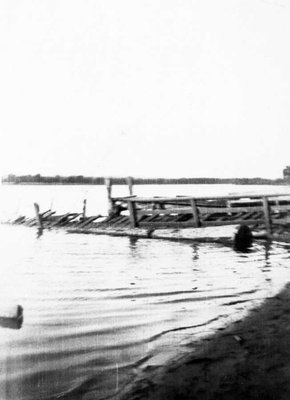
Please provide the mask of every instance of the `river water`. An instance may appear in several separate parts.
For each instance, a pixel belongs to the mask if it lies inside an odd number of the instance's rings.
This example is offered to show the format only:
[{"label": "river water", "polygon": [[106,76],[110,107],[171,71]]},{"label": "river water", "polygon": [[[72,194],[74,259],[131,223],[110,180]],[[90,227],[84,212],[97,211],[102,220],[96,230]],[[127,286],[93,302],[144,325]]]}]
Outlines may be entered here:
[{"label": "river water", "polygon": [[[1,245],[1,264],[0,297],[1,305],[21,304],[24,309],[24,320],[20,329],[0,328],[0,400],[53,399],[104,399],[116,394],[124,385],[139,377],[144,369],[177,358],[188,351],[188,343],[213,333],[218,329],[246,315],[251,308],[262,303],[264,299],[277,293],[290,280],[289,245],[256,243],[248,253],[240,253],[219,244],[203,244],[76,234],[67,234],[62,231],[46,231],[38,239],[35,229],[19,226],[0,225]],[[88,198],[88,214],[106,213],[106,194],[103,187],[63,186],[2,186],[1,216],[13,216],[33,210],[33,202],[38,201],[43,211],[51,206],[59,212],[81,211],[83,197]],[[245,192],[278,192],[278,187],[238,187],[231,185],[191,185],[186,187],[135,187],[141,195],[218,194]],[[115,187],[115,194],[126,194],[126,187]]]}]

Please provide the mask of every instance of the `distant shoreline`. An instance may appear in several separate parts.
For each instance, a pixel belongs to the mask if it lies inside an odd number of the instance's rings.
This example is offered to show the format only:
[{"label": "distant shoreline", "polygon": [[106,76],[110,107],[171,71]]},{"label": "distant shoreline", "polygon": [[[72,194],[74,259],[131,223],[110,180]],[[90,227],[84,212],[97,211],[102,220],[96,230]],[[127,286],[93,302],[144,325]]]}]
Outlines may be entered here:
[{"label": "distant shoreline", "polygon": [[[133,178],[133,185],[149,185],[156,184],[160,185],[173,184],[225,184],[248,185],[286,185],[290,183],[282,179],[251,178]],[[34,176],[30,175],[20,176],[12,175],[8,175],[8,177],[2,178],[2,184],[15,185],[104,185],[106,180],[102,177],[67,176],[56,176],[52,177],[46,176],[42,176],[38,174]],[[127,185],[127,178],[110,177],[112,185]]]}]

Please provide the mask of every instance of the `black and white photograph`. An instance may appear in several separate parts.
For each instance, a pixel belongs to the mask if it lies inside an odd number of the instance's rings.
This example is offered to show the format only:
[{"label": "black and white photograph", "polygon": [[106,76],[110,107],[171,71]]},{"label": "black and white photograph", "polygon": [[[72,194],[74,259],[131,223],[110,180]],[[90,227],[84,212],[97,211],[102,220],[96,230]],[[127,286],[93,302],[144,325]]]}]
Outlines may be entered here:
[{"label": "black and white photograph", "polygon": [[290,0],[0,0],[0,400],[290,400]]}]

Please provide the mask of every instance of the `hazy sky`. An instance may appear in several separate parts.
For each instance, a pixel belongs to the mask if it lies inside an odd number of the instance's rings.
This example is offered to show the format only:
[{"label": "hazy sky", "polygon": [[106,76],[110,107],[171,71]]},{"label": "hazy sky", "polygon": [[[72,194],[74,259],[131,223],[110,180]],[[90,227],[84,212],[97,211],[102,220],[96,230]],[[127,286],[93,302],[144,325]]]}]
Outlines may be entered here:
[{"label": "hazy sky", "polygon": [[32,174],[59,174],[157,176],[280,177],[284,166],[290,162],[290,0],[29,0],[0,0],[0,95],[1,173]]}]

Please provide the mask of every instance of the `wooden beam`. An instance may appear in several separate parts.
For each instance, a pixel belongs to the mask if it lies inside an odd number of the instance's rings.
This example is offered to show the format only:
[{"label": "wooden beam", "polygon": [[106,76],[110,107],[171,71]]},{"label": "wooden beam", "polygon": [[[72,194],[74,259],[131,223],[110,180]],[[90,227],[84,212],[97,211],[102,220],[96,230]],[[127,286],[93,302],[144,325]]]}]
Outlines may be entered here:
[{"label": "wooden beam", "polygon": [[237,225],[246,223],[247,225],[252,224],[263,223],[264,221],[264,219],[251,219],[247,220],[239,219],[240,220],[218,221],[203,221],[202,224],[204,226],[214,226],[233,225]]},{"label": "wooden beam", "polygon": [[56,218],[57,219],[53,222],[52,222],[50,226],[53,227],[58,225],[67,219],[71,214],[72,213],[67,213],[65,214],[60,216]]},{"label": "wooden beam", "polygon": [[[226,207],[203,207],[197,206],[195,201],[195,206],[200,215],[207,214],[205,215],[216,214],[227,214],[231,213],[252,212],[263,212],[263,206],[257,207]],[[170,214],[193,214],[193,206],[190,207],[179,207],[181,208],[176,207],[163,209],[146,209],[138,211],[138,215],[156,215],[165,214],[163,215]],[[281,206],[284,210],[288,209],[290,212],[290,206]],[[276,206],[274,210],[278,210],[280,206]],[[190,202],[194,201],[192,198]]]},{"label": "wooden beam", "polygon": [[101,215],[97,215],[97,216],[88,217],[86,220],[82,221],[81,221],[78,223],[77,224],[78,229],[80,227],[84,227],[89,224],[96,220],[97,219],[101,217]]},{"label": "wooden beam", "polygon": [[[264,207],[260,206],[244,206],[242,207],[198,207],[199,212],[204,214],[221,213],[225,213],[229,214],[230,213],[249,212],[262,212]],[[290,206],[289,209],[290,211]]]},{"label": "wooden beam", "polygon": [[42,221],[46,221],[55,214],[57,213],[54,211],[50,211],[52,212],[46,212],[43,214],[41,214]]},{"label": "wooden beam", "polygon": [[271,210],[275,212],[276,211],[290,211],[290,205],[273,205],[272,207],[271,205]]},{"label": "wooden beam", "polygon": [[150,209],[152,208],[145,210],[138,210],[138,215],[161,215],[180,214],[191,214],[192,212],[192,208],[188,207],[184,207],[182,208],[178,208],[158,209]]},{"label": "wooden beam", "polygon": [[[152,197],[136,197],[131,200],[138,203],[140,203],[169,202],[183,202],[187,203],[191,199],[195,199],[196,201],[203,200],[225,200],[229,199],[233,200],[244,199],[261,199],[266,196],[270,199],[275,199],[278,197],[290,197],[290,193],[270,194],[257,194],[249,195],[240,193],[242,194],[236,195],[224,195],[216,196],[208,197],[210,196],[200,197],[187,196],[167,197],[158,197],[160,198]],[[113,199],[121,201],[127,197],[117,197]]]}]

